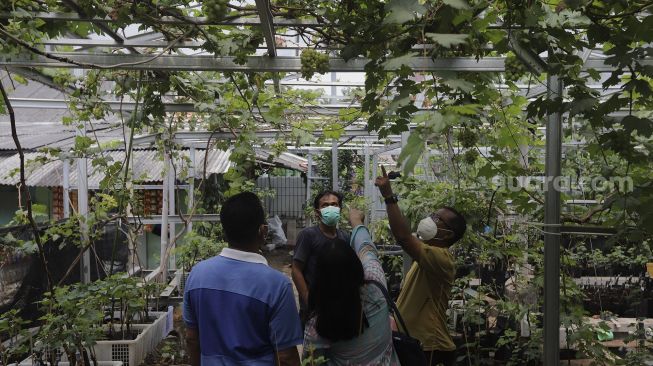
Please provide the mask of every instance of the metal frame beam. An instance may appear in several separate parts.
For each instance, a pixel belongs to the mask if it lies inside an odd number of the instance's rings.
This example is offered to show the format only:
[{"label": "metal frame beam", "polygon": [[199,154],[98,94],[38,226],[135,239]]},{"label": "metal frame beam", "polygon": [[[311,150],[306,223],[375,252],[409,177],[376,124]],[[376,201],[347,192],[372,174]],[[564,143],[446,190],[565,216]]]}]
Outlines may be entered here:
[{"label": "metal frame beam", "polygon": [[[276,46],[274,18],[271,11],[269,0],[255,0],[256,5],[260,20],[260,27],[264,36],[268,52],[268,57],[273,58],[277,56]],[[281,92],[280,83],[280,77],[276,73],[273,77],[275,92],[280,93]]]},{"label": "metal frame beam", "polygon": [[[225,140],[234,139],[233,132],[214,132],[204,131],[192,132],[178,131],[172,136],[175,142],[182,144],[186,142],[199,141],[217,140]],[[354,129],[345,129],[339,140],[344,141],[352,137],[378,139],[378,134],[371,132],[364,128],[358,128]],[[257,138],[268,139],[276,139],[282,136],[293,134],[291,130],[270,130],[266,131],[255,131]],[[158,134],[150,134],[152,135],[135,136],[133,140],[134,145],[150,144],[156,141]],[[314,131],[314,137],[320,137],[324,136],[324,131]],[[398,140],[400,136],[389,136],[388,139],[393,140]]]},{"label": "metal frame beam", "polygon": [[[60,109],[70,109],[66,100],[58,99],[21,98],[9,97],[14,108]],[[324,116],[338,115],[341,109],[355,108],[359,108],[361,105],[351,104],[326,104],[322,105],[306,105],[302,111],[287,111],[286,114],[306,114],[313,115],[317,117]],[[193,103],[164,103],[165,111],[169,113],[180,112],[198,112]],[[134,111],[135,106],[135,102],[122,101],[122,110],[120,101],[104,101],[112,112],[117,112],[121,111],[126,112]],[[609,117],[620,119],[630,114],[630,112],[626,110],[610,113]],[[418,108],[417,114],[427,113],[435,110],[431,108]],[[268,107],[260,107],[261,112],[268,112]]]},{"label": "metal frame beam", "polygon": [[[70,108],[67,101],[62,99],[21,98],[13,97],[10,100],[14,108],[25,108],[48,109],[63,109],[67,110]],[[108,106],[111,111],[116,112],[120,111],[127,112],[134,110],[136,103],[127,101],[102,101]],[[167,103],[164,104],[166,112],[191,112],[196,110],[192,103]]]},{"label": "metal frame beam", "polygon": [[[183,218],[192,222],[219,222],[219,214],[195,214],[191,216],[189,214],[188,216],[184,215]],[[146,217],[136,216],[128,217],[129,222],[135,224],[135,223],[150,224],[161,224],[162,219],[162,215],[155,215]],[[180,215],[168,215],[168,222],[171,224],[181,224],[185,222]]]},{"label": "metal frame beam", "polygon": [[[207,25],[242,26],[257,26],[262,24],[261,19],[253,17],[241,17],[233,19],[216,21],[210,20],[206,17],[179,16],[180,17],[164,16],[157,20],[157,24],[184,24]],[[56,21],[88,22],[99,23],[114,23],[117,21],[109,17],[89,17],[82,14],[63,12],[37,12],[30,13],[31,17],[45,20]],[[277,26],[284,27],[324,27],[329,24],[319,22],[314,19],[290,19],[279,17],[273,17],[274,22]],[[0,13],[0,19],[5,19],[16,18],[16,14],[9,12]]]},{"label": "metal frame beam", "polygon": [[[119,42],[114,40],[104,39],[70,38],[61,38],[40,40],[38,44],[54,46],[78,46],[82,49],[96,47],[121,48],[131,47],[152,48],[165,48],[180,49],[184,48],[191,49],[203,48],[206,43],[198,41],[182,41],[178,42],[173,45],[169,42],[165,41],[165,36],[160,33],[153,32],[144,37],[134,37],[126,38],[124,42]],[[277,46],[276,49],[291,50],[300,50],[306,47],[298,46]],[[342,48],[331,47],[325,48],[319,46],[318,50],[339,50]],[[257,49],[267,49],[267,47],[257,47]]]},{"label": "metal frame beam", "polygon": [[[163,48],[170,47],[170,42],[158,40],[131,40],[127,39],[123,42],[119,42],[114,40],[103,39],[67,38],[59,38],[57,39],[49,39],[39,42],[40,44],[52,46],[76,46],[88,48],[93,47],[106,47],[127,48],[131,47],[152,48]],[[174,44],[173,49],[186,48],[199,48],[203,47],[204,43],[195,41],[181,41]]]},{"label": "metal frame beam", "polygon": [[[52,52],[53,56],[81,64],[82,66],[37,55],[23,55],[13,58],[3,57],[0,61],[0,65],[7,66],[73,68],[106,68],[140,70],[215,71],[279,72],[301,72],[301,58],[294,56],[279,56],[272,58],[265,56],[250,56],[245,64],[240,65],[234,62],[234,57],[215,57],[211,55],[162,55],[158,56],[138,54],[98,54],[59,52]],[[405,64],[417,72],[446,71],[494,72],[504,72],[504,58],[498,57],[489,57],[478,60],[466,57],[434,59],[426,57],[415,57]],[[331,72],[364,72],[369,59],[359,58],[347,61],[337,58],[331,58],[329,62]],[[614,66],[605,63],[604,59],[589,58],[584,66],[583,70],[593,69],[599,72],[614,72]],[[647,59],[637,61],[643,65],[653,65],[653,60]],[[389,71],[396,70],[399,66],[385,68]]]}]

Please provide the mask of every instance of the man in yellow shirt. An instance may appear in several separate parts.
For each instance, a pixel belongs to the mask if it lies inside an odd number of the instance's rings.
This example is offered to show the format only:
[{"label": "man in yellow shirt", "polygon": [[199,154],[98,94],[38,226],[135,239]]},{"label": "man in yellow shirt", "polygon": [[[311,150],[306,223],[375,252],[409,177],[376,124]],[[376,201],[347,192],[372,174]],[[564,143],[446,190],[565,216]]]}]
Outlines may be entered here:
[{"label": "man in yellow shirt", "polygon": [[375,183],[385,200],[390,227],[394,236],[403,249],[414,261],[406,277],[397,302],[398,307],[411,335],[421,341],[425,352],[426,358],[432,366],[440,364],[447,366],[456,364],[456,348],[447,328],[447,310],[450,293],[455,277],[455,267],[453,258],[448,248],[462,237],[466,230],[466,222],[463,216],[451,207],[443,207],[420,221],[417,230],[417,236],[412,235],[411,231],[397,204],[397,197],[393,194],[389,178],[382,166],[382,177],[377,177]]}]

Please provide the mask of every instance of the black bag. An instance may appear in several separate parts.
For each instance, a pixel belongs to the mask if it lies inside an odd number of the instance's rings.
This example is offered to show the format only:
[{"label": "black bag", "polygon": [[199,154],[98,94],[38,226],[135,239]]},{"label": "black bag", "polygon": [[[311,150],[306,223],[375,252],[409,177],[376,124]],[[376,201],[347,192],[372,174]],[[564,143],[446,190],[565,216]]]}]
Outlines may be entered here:
[{"label": "black bag", "polygon": [[393,331],[392,337],[393,339],[393,344],[401,365],[404,366],[427,366],[427,361],[420,340],[411,337],[398,309],[390,297],[385,287],[377,281],[373,280],[367,280],[364,282],[373,284],[381,290],[388,304],[390,312],[394,314],[395,318],[401,326],[405,332]]}]

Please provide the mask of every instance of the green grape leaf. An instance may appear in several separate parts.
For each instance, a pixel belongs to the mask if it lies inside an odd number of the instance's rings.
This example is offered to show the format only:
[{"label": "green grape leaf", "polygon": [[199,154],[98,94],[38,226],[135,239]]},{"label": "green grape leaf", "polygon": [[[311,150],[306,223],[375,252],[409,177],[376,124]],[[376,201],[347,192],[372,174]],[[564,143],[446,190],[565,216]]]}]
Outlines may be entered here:
[{"label": "green grape leaf", "polygon": [[468,93],[472,91],[474,87],[474,84],[468,81],[461,79],[454,78],[452,79],[444,79],[443,82],[445,84],[453,89],[457,89],[462,91]]},{"label": "green grape leaf", "polygon": [[621,122],[625,129],[628,133],[632,133],[632,131],[636,131],[640,135],[646,137],[650,137],[653,133],[653,122],[649,119],[644,118],[640,118],[633,116],[625,116]]},{"label": "green grape leaf", "polygon": [[443,3],[452,7],[452,8],[464,10],[470,9],[470,7],[468,3],[464,0],[443,0]]},{"label": "green grape leaf", "polygon": [[596,98],[582,98],[584,99],[576,100],[574,102],[571,106],[570,112],[570,116],[576,115],[590,110],[599,102]]},{"label": "green grape leaf", "polygon": [[332,123],[327,125],[326,125],[323,131],[324,135],[325,138],[330,139],[339,139],[342,135],[344,132],[344,127],[338,123]]},{"label": "green grape leaf", "polygon": [[357,43],[353,43],[346,46],[341,50],[340,55],[345,61],[347,61],[356,57],[362,52],[362,46]]},{"label": "green grape leaf", "polygon": [[472,115],[470,116],[478,115],[479,111],[480,105],[476,104],[466,104],[462,105],[450,106],[446,107],[446,110],[457,114],[464,115]]},{"label": "green grape leaf", "polygon": [[396,70],[401,68],[404,66],[411,66],[415,59],[418,53],[412,52],[404,55],[392,58],[389,59],[382,64],[385,70]]},{"label": "green grape leaf", "polygon": [[398,159],[403,166],[403,170],[405,175],[407,175],[413,171],[416,164],[419,160],[422,154],[425,147],[421,134],[418,130],[414,130],[410,135],[405,146],[403,147]]},{"label": "green grape leaf", "polygon": [[426,12],[426,8],[417,0],[391,0],[386,6],[387,14],[383,21],[384,24],[401,24],[412,20],[420,16]]},{"label": "green grape leaf", "polygon": [[453,46],[463,44],[467,42],[468,34],[457,34],[435,33],[426,33],[426,37],[439,44],[446,48],[450,48]]}]

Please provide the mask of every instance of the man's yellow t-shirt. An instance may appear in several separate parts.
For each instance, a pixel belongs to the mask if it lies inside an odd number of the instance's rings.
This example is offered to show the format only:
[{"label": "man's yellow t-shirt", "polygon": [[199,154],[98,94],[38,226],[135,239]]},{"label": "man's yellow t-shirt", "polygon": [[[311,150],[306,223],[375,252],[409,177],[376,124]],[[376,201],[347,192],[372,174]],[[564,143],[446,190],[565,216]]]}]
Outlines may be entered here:
[{"label": "man's yellow t-shirt", "polygon": [[453,258],[448,249],[430,246],[422,243],[419,262],[414,262],[405,279],[403,287],[397,302],[398,308],[411,336],[421,341],[425,351],[450,351],[455,350],[455,346],[447,328],[447,317],[446,312],[451,290],[455,277],[455,267]]}]

